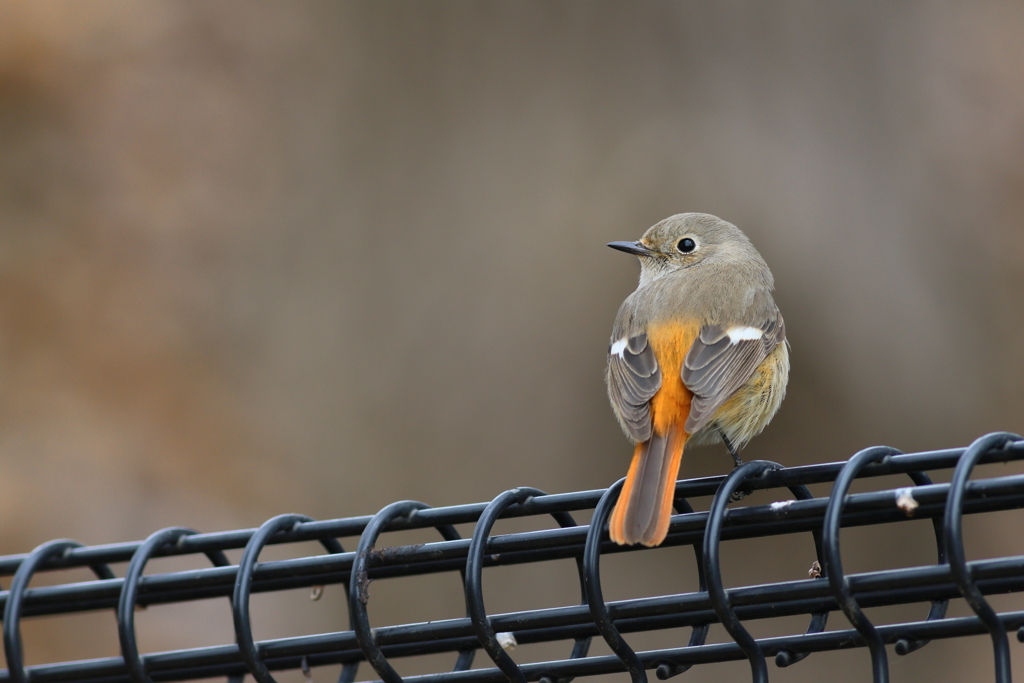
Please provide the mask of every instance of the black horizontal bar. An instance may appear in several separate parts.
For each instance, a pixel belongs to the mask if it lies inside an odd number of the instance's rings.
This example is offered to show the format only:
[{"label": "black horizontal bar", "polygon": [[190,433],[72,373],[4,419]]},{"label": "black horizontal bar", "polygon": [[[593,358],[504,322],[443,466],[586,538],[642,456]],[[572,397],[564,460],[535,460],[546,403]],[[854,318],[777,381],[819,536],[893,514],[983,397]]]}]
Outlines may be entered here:
[{"label": "black horizontal bar", "polygon": [[[461,539],[450,525],[476,523],[489,503],[418,509],[422,503],[394,504],[378,515],[320,521],[294,515],[281,516],[256,529],[200,534],[165,529],[135,561],[129,576],[26,589],[33,565],[44,571],[89,566],[101,576],[112,576],[103,565],[131,561],[142,543],[124,543],[51,551],[68,543],[46,544],[22,567],[27,555],[0,556],[0,575],[18,573],[10,591],[0,591],[0,608],[13,613],[8,626],[20,617],[117,608],[118,619],[128,622],[124,606],[158,604],[235,596],[231,605],[238,633],[251,634],[248,625],[239,626],[239,595],[236,583],[251,581],[251,593],[345,584],[349,609],[364,608],[369,595],[358,593],[367,580],[464,570],[470,543],[483,543],[483,565],[492,566],[570,559],[578,561],[581,579],[596,576],[591,553],[584,558],[584,546],[601,540],[587,525],[574,526],[567,512],[607,507],[614,498],[602,490],[525,497],[533,491],[517,490],[517,501],[499,516],[555,515],[561,527],[489,537],[478,523],[473,539]],[[480,617],[482,607],[469,618],[375,627],[371,636],[350,631],[301,636],[258,643],[258,656],[249,635],[247,649],[231,644],[143,655],[145,672],[156,682],[248,673],[266,665],[265,671],[361,661],[367,658],[387,681],[395,678],[383,658],[475,650],[481,646],[479,620],[486,619],[489,633],[512,632],[520,644],[576,639],[574,659],[504,667],[405,677],[409,683],[503,682],[521,669],[525,680],[552,679],[625,671],[625,654],[587,657],[579,645],[596,636],[692,626],[697,634],[709,624],[828,612],[849,611],[849,595],[863,608],[944,601],[977,589],[976,596],[1024,591],[1024,555],[965,563],[963,555],[932,565],[845,575],[840,568],[827,579],[805,579],[728,589],[725,598],[702,591],[610,602],[603,617],[583,604]],[[673,515],[664,546],[692,545],[699,553],[709,525],[717,525],[711,537],[722,541],[813,532],[819,559],[823,524],[831,530],[825,547],[836,554],[838,528],[931,519],[944,547],[963,548],[947,534],[960,515],[1024,508],[1024,473],[966,481],[964,463],[1007,462],[1024,458],[1024,442],[1012,435],[992,434],[977,440],[971,448],[886,456],[892,449],[870,449],[855,458],[864,468],[843,462],[787,468],[762,462],[759,476],[733,478],[740,491],[783,490],[783,499],[766,505],[712,508],[716,511]],[[734,642],[636,653],[632,674],[664,664],[676,666],[759,657],[787,650],[790,655],[863,646],[865,637],[872,641],[872,657],[883,649],[873,632],[848,629],[764,638],[741,648]],[[203,553],[220,566],[229,561],[220,552],[248,547],[319,540],[332,554],[234,566],[228,565],[141,576],[145,558]],[[121,656],[28,667],[31,683],[126,683],[132,679]],[[971,617],[948,620],[933,606],[931,620],[876,627],[885,642],[955,637],[998,630],[999,623]],[[837,516],[827,497],[808,498],[807,485],[832,482],[842,473],[847,486],[851,478],[911,474],[916,485],[844,496]],[[374,549],[378,532],[437,527],[448,541]],[[688,500],[717,494],[725,476],[677,482],[677,495]],[[918,473],[956,467],[955,484],[932,484]],[[343,552],[334,539],[358,536],[369,526],[374,530],[361,538],[360,553]],[[1024,611],[997,615],[1009,629],[1024,623]],[[599,542],[601,554],[642,551]],[[837,603],[835,577],[850,589]],[[25,679],[0,670],[0,683]],[[130,655],[136,681],[140,674],[138,654]],[[719,575],[717,565],[704,565],[707,576]],[[413,510],[398,517],[386,510]],[[11,647],[5,627],[4,650]],[[164,538],[178,541],[161,547]],[[717,495],[723,501],[732,488]]]},{"label": "black horizontal bar", "polygon": [[[808,531],[819,527],[828,499],[815,499],[787,502],[783,505],[763,505],[729,510],[723,538],[736,539]],[[581,554],[589,525],[493,536],[488,540],[486,565],[492,566],[577,557]],[[259,563],[254,572],[253,592],[265,592],[347,582],[355,553],[349,552]],[[143,577],[139,587],[139,604],[143,605],[230,596],[238,566],[202,568]],[[115,606],[123,583],[120,578],[32,588],[25,592],[23,614],[29,616],[102,609]],[[896,489],[849,495],[843,526],[896,522],[940,516],[949,484],[916,487],[912,493],[920,505],[911,518],[896,506]],[[470,541],[466,539],[392,548],[372,565],[368,576],[373,579],[448,571],[462,567]],[[1004,477],[970,482],[965,512],[972,513],[1024,507],[1024,474]],[[674,516],[664,547],[700,543],[707,520],[706,511]],[[602,545],[602,553],[634,552],[640,549],[619,547],[609,542]],[[6,603],[7,591],[0,591],[0,610]]]},{"label": "black horizontal bar", "polygon": [[[965,449],[956,448],[893,456],[884,462],[866,466],[858,478],[865,478],[953,468]],[[846,462],[834,462],[787,468],[770,472],[746,486],[744,490],[756,490],[832,482]],[[603,494],[604,489],[539,496],[509,509],[502,517],[549,515],[554,512],[592,509]],[[141,542],[132,542],[78,548],[42,564],[41,571],[129,561]],[[428,528],[443,524],[475,523],[487,503],[463,505],[440,507],[419,511],[411,517],[393,521],[387,526],[387,531],[395,531]],[[184,555],[244,548],[255,529],[202,533],[183,538],[177,546],[160,549],[153,557]],[[278,534],[270,543],[274,544],[358,536],[372,517],[361,517],[308,522],[291,532]],[[688,498],[712,496],[726,477],[714,476],[681,481],[676,485],[677,496]],[[1017,442],[982,459],[981,463],[1006,462],[1024,459],[1024,442]],[[0,556],[0,576],[13,575],[26,554]]]},{"label": "black horizontal bar", "polygon": [[[860,647],[865,645],[856,630],[849,629],[812,634],[805,634],[758,639],[757,643],[767,657],[783,650],[798,652],[819,652]],[[903,637],[919,639],[938,639],[987,633],[980,620],[974,616],[930,621],[922,621],[877,627],[886,642],[891,643]],[[676,664],[702,664],[745,659],[745,653],[734,643],[717,644],[656,650],[637,653],[646,668],[652,669],[665,662]],[[542,676],[565,677],[596,675],[625,672],[625,667],[617,656],[609,655],[520,665],[528,680],[539,680]],[[504,676],[497,668],[403,677],[406,683],[504,683]],[[1008,630],[1024,626],[1024,611],[998,615]]]},{"label": "black horizontal bar", "polygon": [[[871,607],[922,602],[959,595],[947,566],[926,566],[849,575],[860,604]],[[623,633],[690,626],[718,622],[706,593],[698,592],[609,602],[609,611]],[[730,589],[728,595],[741,619],[760,619],[838,609],[823,580],[805,580]],[[375,637],[389,657],[457,651],[473,643],[471,623],[463,618],[376,628]],[[519,643],[542,642],[597,634],[586,606],[567,606],[490,616],[495,631],[513,632]],[[313,666],[363,659],[352,631],[270,640],[259,644],[267,659],[308,658]],[[159,680],[158,673],[173,674],[173,680],[208,677],[212,667],[241,664],[235,644],[146,655],[147,669]],[[120,656],[77,663],[30,666],[33,683],[63,683],[97,677],[113,680],[124,676],[124,666]],[[974,562],[970,565],[984,594],[1024,590],[1024,556]],[[563,629],[553,637],[535,637],[536,632]],[[0,671],[0,683],[9,682],[7,671]],[[196,676],[184,675],[186,669],[193,669]]]}]

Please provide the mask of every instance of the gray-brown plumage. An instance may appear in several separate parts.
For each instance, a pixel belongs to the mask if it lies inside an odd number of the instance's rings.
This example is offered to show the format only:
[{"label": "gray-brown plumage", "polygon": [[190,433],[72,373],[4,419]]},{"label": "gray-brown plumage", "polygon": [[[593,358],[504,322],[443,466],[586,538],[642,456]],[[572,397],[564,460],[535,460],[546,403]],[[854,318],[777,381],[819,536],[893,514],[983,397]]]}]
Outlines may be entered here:
[{"label": "gray-brown plumage", "polygon": [[690,213],[673,216],[650,228],[638,242],[608,245],[638,255],[642,264],[639,287],[621,306],[613,327],[606,377],[611,404],[624,431],[637,444],[631,468],[610,525],[612,538],[618,543],[659,544],[667,531],[674,481],[685,442],[703,443],[724,440],[733,454],[764,428],[781,404],[790,368],[783,319],[771,296],[773,278],[762,258],[738,228],[711,215]]}]

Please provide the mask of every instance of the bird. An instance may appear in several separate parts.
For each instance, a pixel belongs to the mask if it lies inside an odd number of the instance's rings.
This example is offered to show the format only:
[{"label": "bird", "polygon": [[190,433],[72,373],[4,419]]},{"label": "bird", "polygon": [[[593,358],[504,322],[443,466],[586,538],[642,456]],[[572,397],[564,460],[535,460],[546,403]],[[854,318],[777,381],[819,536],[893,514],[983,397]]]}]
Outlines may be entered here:
[{"label": "bird", "polygon": [[638,256],[641,268],[638,286],[619,307],[610,339],[605,377],[610,402],[620,425],[635,447],[629,470],[609,522],[609,537],[619,545],[641,544],[650,547],[660,545],[667,535],[676,481],[685,445],[723,443],[738,467],[743,463],[738,452],[771,421],[785,396],[790,364],[784,321],[772,295],[774,279],[765,261],[744,233],[733,224],[707,213],[682,213],[668,217],[649,228],[637,242],[609,242],[611,248]]}]

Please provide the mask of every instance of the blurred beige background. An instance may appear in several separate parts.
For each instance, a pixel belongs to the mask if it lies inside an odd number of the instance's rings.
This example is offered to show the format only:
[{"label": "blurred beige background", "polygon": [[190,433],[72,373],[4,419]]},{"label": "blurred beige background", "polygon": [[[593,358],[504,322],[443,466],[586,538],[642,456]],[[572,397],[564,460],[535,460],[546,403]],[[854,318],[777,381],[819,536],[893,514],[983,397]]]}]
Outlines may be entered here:
[{"label": "blurred beige background", "polygon": [[[372,513],[391,501],[411,497],[436,505],[482,501],[519,484],[560,491],[605,487],[624,474],[630,450],[607,407],[602,378],[607,339],[617,306],[635,285],[637,263],[605,247],[681,210],[712,212],[743,227],[772,267],[794,354],[789,396],[774,424],[744,454],[790,465],[844,459],[860,448],[885,443],[909,451],[966,444],[988,430],[1024,431],[1024,6],[1019,3],[535,3],[160,3],[11,1],[0,10],[0,554],[24,552],[53,537],[93,544],[139,539],[166,525],[190,525],[206,532],[252,526],[285,511],[326,518]],[[118,654],[113,617],[103,614],[28,621],[25,630],[28,663]],[[226,601],[151,609],[138,618],[145,652],[232,641]],[[608,559],[605,592],[611,598],[695,589],[688,549],[667,549]],[[573,603],[579,599],[570,564],[488,570],[488,608],[495,611]],[[454,576],[375,583],[374,624],[458,616],[462,609]],[[989,680],[992,660],[986,638],[941,642],[901,660],[892,653],[893,681]],[[303,592],[253,598],[258,638],[346,629],[339,589],[328,588],[326,600],[313,604]],[[926,523],[844,533],[850,572],[929,561],[934,552]],[[730,586],[800,577],[812,559],[808,538],[730,548]],[[867,681],[867,652],[821,654],[772,675],[772,681]],[[1020,552],[1019,516],[1005,515],[972,526],[971,557]],[[704,449],[684,460],[683,477],[724,473],[730,463],[723,450]],[[743,663],[701,667],[684,675],[698,681],[747,680]],[[686,643],[682,630],[631,639],[640,648]],[[565,643],[515,652],[520,661],[568,655]],[[402,673],[441,670],[451,657],[396,663]],[[799,632],[804,620],[751,625],[758,634]],[[920,604],[897,618],[923,618]]]}]

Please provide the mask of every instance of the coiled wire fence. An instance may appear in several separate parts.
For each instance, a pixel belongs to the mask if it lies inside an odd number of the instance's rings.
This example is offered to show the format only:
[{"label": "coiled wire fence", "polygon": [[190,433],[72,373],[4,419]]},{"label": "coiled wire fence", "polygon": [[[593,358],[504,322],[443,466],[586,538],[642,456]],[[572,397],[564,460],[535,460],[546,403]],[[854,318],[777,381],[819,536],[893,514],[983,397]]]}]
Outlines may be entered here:
[{"label": "coiled wire fence", "polygon": [[[619,548],[607,540],[607,520],[623,482],[604,490],[548,495],[531,487],[508,490],[489,503],[435,508],[413,501],[392,503],[373,516],[319,521],[295,514],[276,516],[257,529],[202,534],[186,528],[163,529],[141,542],[89,547],[65,539],[46,542],[27,555],[0,557],[0,575],[13,575],[9,590],[0,592],[7,670],[0,672],[0,683],[129,682],[173,681],[226,676],[236,683],[249,673],[260,683],[274,683],[273,671],[342,663],[340,683],[353,682],[363,661],[386,683],[403,681],[389,662],[413,654],[452,652],[456,658],[453,671],[403,678],[408,683],[566,683],[574,677],[623,672],[639,683],[653,670],[659,679],[668,679],[696,665],[746,659],[754,682],[768,681],[768,657],[779,667],[793,666],[812,653],[849,648],[868,649],[874,682],[889,680],[887,644],[902,656],[926,645],[930,640],[988,633],[998,682],[1010,681],[1009,631],[1024,626],[1024,611],[996,611],[984,596],[1024,590],[1024,555],[967,562],[963,545],[962,516],[1024,507],[1024,474],[970,480],[976,464],[1024,459],[1024,440],[1014,434],[996,433],[981,437],[968,447],[906,455],[885,446],[866,449],[845,462],[787,468],[768,461],[750,461],[726,475],[678,482],[676,510],[665,545],[692,545],[700,583],[697,592],[609,602],[602,599],[601,554],[639,550]],[[22,617],[115,609],[122,656],[25,667],[19,626]],[[351,630],[254,642],[249,609],[251,593],[340,584],[346,592]],[[229,596],[236,643],[141,655],[135,636],[135,607]],[[580,605],[489,615],[483,600],[483,568],[566,558],[576,560],[582,596]],[[371,579],[459,571],[465,590],[466,618],[397,625],[371,625],[367,608]],[[935,564],[857,574],[844,574],[840,541],[841,527],[890,523],[911,518],[932,520],[938,553]],[[810,532],[818,556],[808,579],[725,589],[719,551],[725,540]],[[570,657],[563,660],[518,664],[503,646],[513,642],[574,641]],[[622,634],[692,626],[686,646],[637,652]],[[806,614],[806,632],[755,640],[744,626],[745,620]],[[874,626],[862,608],[930,602],[928,614],[918,621]],[[204,554],[212,567],[142,576],[151,557]],[[551,515],[559,528],[491,536],[499,517]],[[264,546],[310,541],[320,542],[326,554],[259,563]],[[434,527],[443,539],[435,543],[377,548],[382,532]],[[86,566],[97,576],[93,581],[27,588],[34,573]],[[855,478],[905,474],[906,487],[852,494],[848,491]],[[759,489],[787,491],[785,499],[768,505],[739,506],[743,494]],[[975,616],[946,617],[949,599],[964,597]],[[721,623],[734,642],[705,643],[710,624]],[[593,638],[603,638],[613,655],[587,655]],[[712,495],[710,510],[695,513],[687,499]],[[932,483],[927,471],[953,469],[951,483]],[[829,497],[813,497],[807,486],[832,482]],[[571,512],[593,509],[590,525],[577,525]],[[453,525],[475,523],[471,538],[461,538]],[[223,551],[245,548],[239,564],[230,564]],[[108,564],[129,562],[123,579],[115,576]],[[826,630],[830,615],[842,612],[840,627]],[[338,539],[358,536],[358,545],[346,550]],[[479,649],[488,660],[471,669]]]}]

